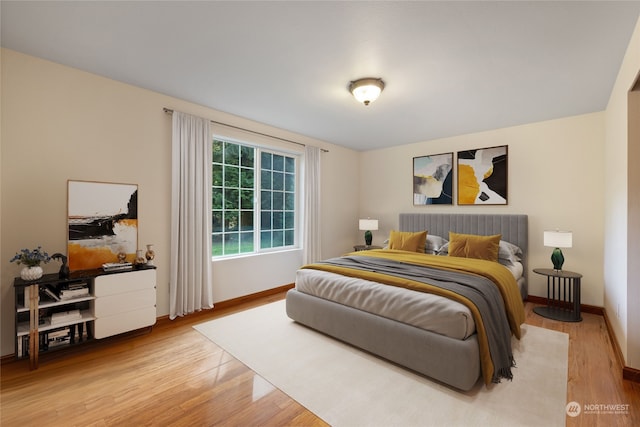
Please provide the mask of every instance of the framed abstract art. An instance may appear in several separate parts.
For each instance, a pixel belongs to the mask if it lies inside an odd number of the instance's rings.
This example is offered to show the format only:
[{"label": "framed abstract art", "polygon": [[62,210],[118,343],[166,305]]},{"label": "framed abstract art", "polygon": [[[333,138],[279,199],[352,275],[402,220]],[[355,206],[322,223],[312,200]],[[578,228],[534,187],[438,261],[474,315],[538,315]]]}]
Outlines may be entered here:
[{"label": "framed abstract art", "polygon": [[508,146],[498,146],[457,152],[458,172],[458,205],[507,205],[508,173]]},{"label": "framed abstract art", "polygon": [[68,242],[67,251],[69,267],[71,271],[99,268],[103,263],[118,262],[120,256],[131,263],[136,256],[138,231],[138,186],[134,184],[124,184],[82,181],[74,181],[68,180]]},{"label": "framed abstract art", "polygon": [[425,205],[444,204],[449,205],[453,204],[453,180],[452,176],[453,164],[453,153],[445,153],[443,154],[430,155],[413,158],[413,201],[414,205]]}]

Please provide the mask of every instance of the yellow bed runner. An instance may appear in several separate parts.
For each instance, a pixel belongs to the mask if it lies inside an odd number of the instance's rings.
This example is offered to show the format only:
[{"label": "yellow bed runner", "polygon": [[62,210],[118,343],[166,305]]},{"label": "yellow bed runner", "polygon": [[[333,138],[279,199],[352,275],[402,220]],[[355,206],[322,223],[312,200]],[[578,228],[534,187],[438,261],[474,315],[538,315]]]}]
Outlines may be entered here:
[{"label": "yellow bed runner", "polygon": [[[354,252],[346,255],[376,257],[416,265],[472,274],[484,277],[496,284],[504,300],[506,313],[511,331],[519,340],[521,335],[520,326],[525,320],[524,307],[517,284],[511,272],[499,263],[478,259],[431,255],[397,250],[371,250],[364,252]],[[319,263],[307,265],[301,268],[308,268],[332,272],[352,277],[356,277],[377,282],[434,294],[449,298],[465,305],[471,312],[476,323],[484,384],[490,384],[494,376],[494,367],[490,352],[485,328],[478,308],[467,298],[454,292],[429,284],[377,272]]]}]

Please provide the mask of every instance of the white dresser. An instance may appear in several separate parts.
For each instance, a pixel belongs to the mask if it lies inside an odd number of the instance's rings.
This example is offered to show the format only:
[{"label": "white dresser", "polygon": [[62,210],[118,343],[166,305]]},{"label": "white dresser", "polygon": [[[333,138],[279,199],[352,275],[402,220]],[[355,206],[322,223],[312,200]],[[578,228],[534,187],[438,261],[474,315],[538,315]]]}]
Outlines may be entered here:
[{"label": "white dresser", "polygon": [[156,269],[145,269],[113,274],[102,275],[95,277],[94,286],[94,314],[95,318],[94,325],[94,337],[98,339],[153,325],[156,321]]}]

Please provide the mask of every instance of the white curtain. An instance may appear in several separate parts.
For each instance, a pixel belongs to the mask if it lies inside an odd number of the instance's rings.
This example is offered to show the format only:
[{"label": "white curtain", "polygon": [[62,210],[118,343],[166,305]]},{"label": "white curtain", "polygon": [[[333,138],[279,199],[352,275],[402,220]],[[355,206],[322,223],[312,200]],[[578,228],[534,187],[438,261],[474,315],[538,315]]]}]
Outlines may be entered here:
[{"label": "white curtain", "polygon": [[210,120],[174,111],[173,116],[172,159],[172,193],[170,269],[170,319],[207,308],[213,308],[211,277],[211,167],[212,161]]},{"label": "white curtain", "polygon": [[305,146],[304,173],[304,220],[303,233],[304,237],[303,242],[303,263],[306,264],[321,260],[321,231],[320,227],[321,217],[321,179],[320,175],[321,169],[321,150],[317,147]]}]

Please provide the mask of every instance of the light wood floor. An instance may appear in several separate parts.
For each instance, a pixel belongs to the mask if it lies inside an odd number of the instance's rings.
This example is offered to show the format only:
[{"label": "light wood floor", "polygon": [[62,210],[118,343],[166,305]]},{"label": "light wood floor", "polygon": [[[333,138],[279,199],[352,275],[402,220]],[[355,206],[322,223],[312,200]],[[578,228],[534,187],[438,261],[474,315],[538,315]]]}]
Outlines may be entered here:
[{"label": "light wood floor", "polygon": [[[72,426],[154,425],[191,426],[222,425],[245,426],[322,426],[324,422],[192,329],[192,325],[217,317],[283,298],[284,293],[230,308],[211,311],[170,322],[160,322],[151,333],[98,341],[74,351],[49,355],[41,359],[40,368],[30,372],[26,360],[3,364],[1,375],[1,426]],[[622,381],[621,367],[617,361],[602,317],[586,313],[581,323],[563,323],[541,318],[532,312],[533,304],[527,302],[527,323],[568,333],[570,337],[568,394],[567,401],[575,401],[581,404],[629,404],[629,413],[625,415],[605,414],[582,414],[575,418],[567,417],[567,426],[640,426],[640,384]],[[544,393],[543,389],[531,393]]]}]

